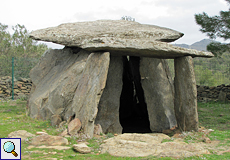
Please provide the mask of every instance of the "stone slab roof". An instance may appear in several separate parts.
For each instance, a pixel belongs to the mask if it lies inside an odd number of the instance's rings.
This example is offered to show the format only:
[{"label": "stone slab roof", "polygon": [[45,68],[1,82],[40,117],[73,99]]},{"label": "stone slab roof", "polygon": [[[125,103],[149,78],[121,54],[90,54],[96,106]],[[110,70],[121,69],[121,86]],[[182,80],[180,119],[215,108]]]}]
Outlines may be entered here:
[{"label": "stone slab roof", "polygon": [[159,58],[173,58],[185,56],[200,57],[213,57],[214,55],[210,52],[197,51],[197,50],[181,48],[182,47],[176,47],[168,43],[176,40],[183,36],[183,33],[170,29],[153,25],[141,24],[137,22],[121,20],[96,20],[98,21],[82,22],[70,23],[62,24],[56,27],[52,27],[38,30],[31,32],[30,37],[36,40],[40,40],[45,41],[52,42],[70,47],[78,47],[93,52],[100,51],[104,51],[109,52],[113,55],[121,56],[125,55],[134,56],[148,57]]}]

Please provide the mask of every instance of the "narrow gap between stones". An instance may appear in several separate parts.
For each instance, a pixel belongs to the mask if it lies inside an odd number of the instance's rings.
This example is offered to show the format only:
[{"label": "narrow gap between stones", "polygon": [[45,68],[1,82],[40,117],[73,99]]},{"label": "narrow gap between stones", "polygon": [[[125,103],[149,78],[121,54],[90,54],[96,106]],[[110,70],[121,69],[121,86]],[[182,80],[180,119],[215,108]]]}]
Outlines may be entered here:
[{"label": "narrow gap between stones", "polygon": [[131,56],[129,57],[124,56],[123,59],[123,74],[122,78],[123,84],[120,100],[119,117],[120,123],[123,128],[122,133],[151,133],[150,126],[149,118],[148,116],[147,105],[145,102],[144,96],[144,92],[141,83],[141,79],[139,70],[140,62],[140,58]]}]

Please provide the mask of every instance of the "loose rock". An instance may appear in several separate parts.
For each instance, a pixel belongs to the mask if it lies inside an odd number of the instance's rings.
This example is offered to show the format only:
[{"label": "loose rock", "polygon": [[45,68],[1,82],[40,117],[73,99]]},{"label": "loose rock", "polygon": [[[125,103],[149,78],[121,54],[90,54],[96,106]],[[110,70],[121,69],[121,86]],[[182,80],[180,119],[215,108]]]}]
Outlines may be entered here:
[{"label": "loose rock", "polygon": [[8,135],[8,138],[21,138],[22,142],[23,141],[27,140],[27,138],[32,137],[36,136],[35,135],[28,132],[24,130],[20,130],[12,132]]},{"label": "loose rock", "polygon": [[69,134],[68,133],[67,129],[66,128],[60,135],[60,136],[64,137]]},{"label": "loose rock", "polygon": [[67,150],[71,148],[72,147],[64,146],[49,146],[41,145],[43,146],[38,146],[35,148],[41,148],[52,149],[63,150]]},{"label": "loose rock", "polygon": [[91,152],[91,150],[85,143],[81,143],[79,144],[74,144],[73,147],[75,151],[76,149],[76,151],[81,153],[86,154]]},{"label": "loose rock", "polygon": [[75,119],[71,121],[68,125],[68,134],[72,135],[72,136],[77,134],[77,133],[81,128],[81,121],[77,118],[75,118]]},{"label": "loose rock", "polygon": [[58,127],[59,125],[62,121],[62,119],[60,115],[54,115],[52,116],[51,117],[51,125],[54,126]]},{"label": "loose rock", "polygon": [[96,124],[98,125],[94,125],[94,134],[98,135],[103,134],[102,128],[100,124]]},{"label": "loose rock", "polygon": [[67,139],[60,136],[54,136],[48,135],[44,134],[46,135],[42,135],[34,137],[31,140],[31,145],[46,145],[50,146],[63,145],[68,145],[68,141]]},{"label": "loose rock", "polygon": [[41,135],[48,134],[46,132],[36,132],[37,135]]}]

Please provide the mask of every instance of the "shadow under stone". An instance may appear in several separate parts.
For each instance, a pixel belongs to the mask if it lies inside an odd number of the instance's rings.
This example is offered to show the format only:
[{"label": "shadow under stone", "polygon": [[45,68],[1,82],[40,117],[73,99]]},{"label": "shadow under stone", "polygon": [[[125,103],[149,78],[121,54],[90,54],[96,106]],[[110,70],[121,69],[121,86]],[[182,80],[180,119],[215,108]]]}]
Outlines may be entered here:
[{"label": "shadow under stone", "polygon": [[141,84],[141,79],[139,69],[140,58],[138,57],[129,57],[129,59],[126,58],[128,57],[123,57],[123,79],[122,77],[123,85],[120,99],[119,118],[121,126],[123,127],[122,133],[151,133],[150,126],[149,118],[147,108],[147,106],[144,99],[144,93]]}]

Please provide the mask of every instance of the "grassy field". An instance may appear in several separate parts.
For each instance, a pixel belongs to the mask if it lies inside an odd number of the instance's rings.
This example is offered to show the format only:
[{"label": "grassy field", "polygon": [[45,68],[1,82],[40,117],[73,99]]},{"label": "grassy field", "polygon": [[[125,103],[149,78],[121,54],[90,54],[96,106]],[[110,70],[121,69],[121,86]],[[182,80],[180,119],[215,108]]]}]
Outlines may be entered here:
[{"label": "grassy field", "polygon": [[[18,100],[16,101],[0,102],[0,138],[6,138],[10,132],[21,130],[25,130],[29,132],[34,134],[38,131],[45,130],[48,134],[53,135],[57,135],[61,133],[62,129],[57,129],[50,126],[50,121],[44,121],[32,119],[26,115],[26,102]],[[219,141],[218,146],[230,149],[230,104],[212,103],[198,103],[198,109],[200,126],[204,127],[208,129],[212,129],[215,131],[210,133],[209,138],[213,141]],[[39,159],[54,158],[66,160],[70,159],[87,160],[97,160],[102,159],[106,160],[110,159],[121,160],[131,160],[138,159],[143,160],[147,160],[159,159],[154,157],[135,158],[115,157],[111,156],[108,154],[99,154],[99,147],[102,142],[102,140],[111,136],[111,133],[103,137],[95,138],[88,140],[89,147],[93,148],[93,153],[84,155],[76,152],[72,149],[63,151],[61,151],[50,149],[39,149],[37,148],[27,149],[29,142],[22,142],[22,152],[23,159]],[[230,160],[230,153],[225,153],[221,155],[217,155],[214,151],[209,151],[213,154],[187,158],[185,158],[190,160],[203,159],[213,159]],[[76,138],[72,137],[68,138],[71,148],[73,144],[76,144]],[[187,138],[187,142],[192,143],[191,139]],[[168,160],[173,158],[160,158],[161,159]]]}]

